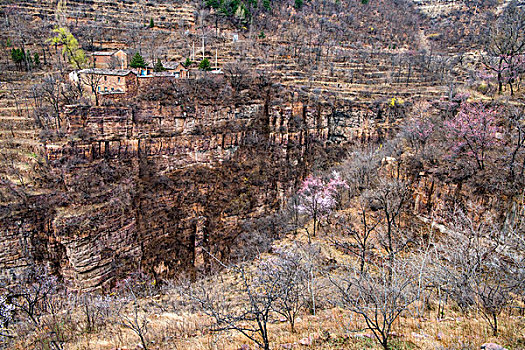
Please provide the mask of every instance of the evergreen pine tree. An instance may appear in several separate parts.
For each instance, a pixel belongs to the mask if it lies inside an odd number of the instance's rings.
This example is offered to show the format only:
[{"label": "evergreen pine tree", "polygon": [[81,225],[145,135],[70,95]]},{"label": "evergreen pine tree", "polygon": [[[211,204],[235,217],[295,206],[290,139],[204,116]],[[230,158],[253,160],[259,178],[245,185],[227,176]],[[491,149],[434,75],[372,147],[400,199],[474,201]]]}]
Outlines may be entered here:
[{"label": "evergreen pine tree", "polygon": [[200,62],[199,67],[199,69],[205,71],[210,71],[211,69],[211,65],[208,59],[206,58],[205,58]]},{"label": "evergreen pine tree", "polygon": [[40,58],[38,53],[34,53],[34,63],[36,67],[39,67],[41,64]]},{"label": "evergreen pine tree", "polygon": [[219,0],[206,0],[205,2],[208,7],[213,7],[211,8],[217,9],[219,8],[221,4]]},{"label": "evergreen pine tree", "polygon": [[25,58],[25,53],[22,49],[14,48],[11,51],[11,57],[13,61],[17,66],[20,69],[22,69],[22,62],[24,62]]},{"label": "evergreen pine tree", "polygon": [[159,59],[161,58],[159,58],[156,63],[154,67],[154,71],[157,72],[161,72],[166,70],[162,64],[161,60]]},{"label": "evergreen pine tree", "polygon": [[132,58],[130,63],[130,67],[135,68],[146,68],[146,64],[142,56],[137,52]]}]

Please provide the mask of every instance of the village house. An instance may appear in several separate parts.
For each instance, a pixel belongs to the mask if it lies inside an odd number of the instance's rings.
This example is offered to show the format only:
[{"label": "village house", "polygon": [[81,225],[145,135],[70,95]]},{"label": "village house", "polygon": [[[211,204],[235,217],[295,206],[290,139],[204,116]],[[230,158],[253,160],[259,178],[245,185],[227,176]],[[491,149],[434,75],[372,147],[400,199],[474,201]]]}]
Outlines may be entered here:
[{"label": "village house", "polygon": [[[186,78],[189,78],[189,70],[184,67],[181,63],[171,64],[167,63],[165,67],[166,70],[161,72],[155,72],[153,67],[149,66],[145,68],[129,69],[91,68],[72,72],[68,75],[70,81],[81,86],[83,91],[89,95],[95,94],[107,98],[117,98],[134,96],[142,90],[146,90],[152,86],[161,83],[166,80]],[[104,65],[103,62],[109,62],[108,57],[124,59],[124,55],[118,55],[118,52],[125,54],[122,50],[112,54],[113,55],[94,54],[93,57],[99,65]]]},{"label": "village house", "polygon": [[136,69],[137,75],[137,76],[142,77],[149,77],[153,76],[154,71],[153,67],[149,66],[148,67]]},{"label": "village house", "polygon": [[167,72],[172,73],[172,75],[178,78],[188,78],[189,76],[189,71],[183,64],[179,63],[174,63],[176,64],[169,62],[171,63],[168,63],[164,64],[164,68],[165,68]]},{"label": "village house", "polygon": [[121,69],[110,69],[91,68],[70,73],[70,80],[74,82],[80,82],[86,92],[93,93],[93,90],[100,94],[132,94],[136,93],[137,87],[137,77],[135,72],[131,70]]},{"label": "village house", "polygon": [[91,56],[92,64],[92,68],[109,69],[128,69],[128,61],[126,52],[122,50],[116,51],[107,51],[93,52]]},{"label": "village house", "polygon": [[155,77],[164,76],[162,77],[189,78],[189,70],[184,67],[181,63],[167,63],[162,65],[166,71],[160,72],[155,72],[154,67],[150,65],[145,68],[137,68],[137,76],[140,78]]}]

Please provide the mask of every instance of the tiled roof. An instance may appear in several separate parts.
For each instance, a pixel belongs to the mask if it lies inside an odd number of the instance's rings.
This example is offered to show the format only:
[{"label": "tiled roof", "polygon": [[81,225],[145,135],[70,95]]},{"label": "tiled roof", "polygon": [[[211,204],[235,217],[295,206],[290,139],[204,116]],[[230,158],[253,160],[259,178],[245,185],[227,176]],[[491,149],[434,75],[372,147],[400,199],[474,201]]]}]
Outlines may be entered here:
[{"label": "tiled roof", "polygon": [[172,70],[178,68],[180,64],[180,66],[184,69],[187,70],[181,63],[177,62],[167,62],[163,64],[164,68]]},{"label": "tiled roof", "polygon": [[165,72],[150,72],[150,74],[146,75],[142,75],[138,74],[138,77],[141,78],[161,77],[175,77],[175,76],[172,72],[168,72],[164,71]]},{"label": "tiled roof", "polygon": [[113,69],[89,68],[91,69],[84,69],[77,72],[80,74],[93,74],[106,75],[121,76],[125,76],[131,73],[136,74],[136,73],[131,70]]},{"label": "tiled roof", "polygon": [[93,52],[92,55],[95,56],[111,56],[117,52],[111,51],[100,51],[98,52]]}]

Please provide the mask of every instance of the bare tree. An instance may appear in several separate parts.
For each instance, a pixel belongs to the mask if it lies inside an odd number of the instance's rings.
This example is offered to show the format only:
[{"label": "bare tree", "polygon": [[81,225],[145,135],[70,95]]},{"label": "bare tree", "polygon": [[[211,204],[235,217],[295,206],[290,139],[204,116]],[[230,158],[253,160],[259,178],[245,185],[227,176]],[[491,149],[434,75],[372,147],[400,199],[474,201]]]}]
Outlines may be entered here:
[{"label": "bare tree", "polygon": [[525,51],[525,12],[523,8],[519,7],[516,1],[512,1],[505,9],[505,11],[495,28],[491,34],[490,42],[487,49],[489,56],[484,59],[485,66],[490,70],[497,74],[498,88],[498,92],[501,93],[504,84],[508,84],[511,90],[511,95],[514,95],[514,83],[516,82],[518,70],[524,65],[522,56]]},{"label": "bare tree", "polygon": [[474,308],[478,309],[491,328],[493,335],[497,336],[499,330],[498,317],[509,305],[513,299],[512,295],[523,288],[523,261],[522,246],[514,239],[520,235],[512,228],[503,229],[483,218],[478,222],[473,220],[460,210],[455,210],[451,221],[454,225],[445,239],[441,240],[436,246],[436,257],[433,259],[437,267],[433,278],[461,308],[465,313]]},{"label": "bare tree", "polygon": [[[358,252],[356,254],[359,259],[360,265],[360,270],[361,274],[365,271],[365,267],[369,250],[371,246],[372,235],[375,231],[380,221],[374,221],[367,211],[367,205],[361,202],[358,218],[355,218],[353,214],[348,212],[346,213],[336,214],[334,221],[334,228],[345,236],[353,239],[358,248]],[[335,241],[335,245],[343,248],[349,252],[353,252],[354,250],[344,242],[339,241]],[[354,224],[356,221],[360,223],[359,225]]]},{"label": "bare tree", "polygon": [[216,278],[210,278],[206,283],[200,282],[192,287],[189,292],[185,292],[189,298],[198,304],[204,312],[215,320],[215,324],[212,328],[213,331],[220,331],[233,330],[240,333],[263,349],[270,350],[270,342],[268,325],[272,318],[272,314],[280,295],[281,290],[280,286],[283,280],[279,273],[273,281],[265,278],[261,280],[260,275],[249,271],[247,266],[233,266],[228,272],[233,278],[227,281]]},{"label": "bare tree", "polygon": [[[509,165],[510,179],[515,180],[518,174],[522,182],[525,174],[525,155],[523,154],[525,150],[525,125],[524,121],[525,117],[525,110],[523,107],[519,109],[517,108],[511,112],[509,120],[510,124],[510,129],[511,141],[513,144],[509,151],[510,153]],[[522,160],[520,164],[518,163],[521,155]]]},{"label": "bare tree", "polygon": [[46,102],[52,107],[53,113],[53,117],[55,121],[55,125],[57,132],[61,130],[61,119],[60,114],[61,108],[61,101],[62,83],[58,77],[51,75],[47,75],[49,76],[45,77],[43,83],[38,86],[41,91],[41,95],[45,102]]},{"label": "bare tree", "polygon": [[289,247],[277,252],[278,255],[265,260],[259,264],[258,277],[261,283],[267,285],[274,283],[274,281],[278,280],[278,290],[277,297],[272,307],[275,312],[283,316],[289,322],[291,332],[295,334],[295,321],[300,311],[304,306],[306,302],[307,296],[305,289],[308,277],[307,264],[303,257],[298,251],[298,247]]},{"label": "bare tree", "polygon": [[105,322],[110,315],[111,311],[111,305],[115,302],[111,297],[99,295],[95,295],[90,293],[86,293],[78,296],[75,301],[76,306],[80,308],[85,320],[84,331],[89,333],[94,331],[103,326]]},{"label": "bare tree", "polygon": [[348,184],[351,195],[356,195],[371,187],[376,183],[378,175],[378,170],[381,165],[381,161],[382,155],[373,148],[368,149],[358,150],[351,153],[346,161],[345,160],[341,167],[341,174]]},{"label": "bare tree", "polygon": [[229,63],[225,65],[223,69],[225,78],[227,79],[231,86],[234,94],[238,94],[242,89],[246,88],[250,77],[248,69],[244,63],[238,62],[233,63]]},{"label": "bare tree", "polygon": [[14,316],[15,306],[7,300],[6,296],[2,295],[0,298],[0,339],[4,338],[9,338],[13,337],[9,329],[10,324],[14,321]]},{"label": "bare tree", "polygon": [[401,226],[401,217],[405,210],[410,199],[410,191],[408,186],[403,181],[395,180],[381,180],[378,187],[367,191],[364,196],[371,211],[377,211],[378,213],[375,220],[380,221],[381,225],[377,226],[378,238],[379,243],[383,248],[391,265],[393,264],[396,255],[405,248],[410,241],[407,237]]},{"label": "bare tree", "polygon": [[[139,338],[142,345],[143,349],[148,350],[148,343],[147,339],[148,327],[149,322],[147,313],[144,312],[141,307],[138,299],[132,289],[129,289],[129,295],[120,300],[123,304],[118,311],[118,319],[117,324],[134,332]],[[129,304],[131,301],[131,314],[126,308]]]},{"label": "bare tree", "polygon": [[390,349],[391,330],[394,323],[403,312],[408,310],[411,305],[417,300],[416,288],[417,282],[417,276],[410,260],[401,260],[397,258],[382,266],[377,266],[362,273],[358,270],[351,267],[347,268],[344,276],[331,279],[339,293],[339,305],[362,317],[367,327],[385,350]]},{"label": "bare tree", "polygon": [[91,92],[95,99],[95,105],[99,107],[99,88],[103,77],[101,74],[89,73],[85,73],[87,74],[83,74],[78,78],[81,80],[81,84],[87,85],[90,88]]},{"label": "bare tree", "polygon": [[123,63],[120,59],[113,55],[114,56],[111,56],[110,60],[107,65],[107,68],[110,69],[114,70],[117,69],[121,69],[123,65]]},{"label": "bare tree", "polygon": [[56,291],[58,287],[57,278],[49,274],[46,268],[41,266],[32,266],[24,273],[13,287],[9,288],[8,300],[20,311],[27,316],[32,323],[37,327],[40,323],[40,318],[48,309],[48,304],[51,297]]}]

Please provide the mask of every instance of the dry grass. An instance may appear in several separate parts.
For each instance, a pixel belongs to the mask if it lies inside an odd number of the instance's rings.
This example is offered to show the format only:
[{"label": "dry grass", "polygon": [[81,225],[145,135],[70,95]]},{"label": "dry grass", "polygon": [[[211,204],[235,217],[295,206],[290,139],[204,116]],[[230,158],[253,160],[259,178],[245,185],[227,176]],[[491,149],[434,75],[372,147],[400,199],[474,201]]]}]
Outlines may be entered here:
[{"label": "dry grass", "polygon": [[[428,311],[425,315],[429,317],[419,319],[405,314],[395,323],[393,333],[394,349],[479,349],[480,345],[486,342],[493,342],[504,345],[513,350],[525,349],[525,341],[524,337],[525,323],[523,318],[505,315],[501,317],[501,331],[499,337],[493,337],[487,325],[478,315],[462,316],[451,310],[447,310],[445,320],[433,319]],[[291,334],[287,323],[277,320],[269,326],[273,349],[284,349],[288,344],[295,348],[328,349],[381,349],[379,345],[371,336],[371,332],[365,330],[363,321],[339,308],[321,310],[316,316],[302,314],[297,324],[297,333]],[[165,313],[150,317],[150,327],[147,338],[151,343],[151,349],[238,350],[244,345],[252,349],[256,348],[237,332],[214,333],[207,330],[210,323],[208,318],[197,314],[181,314]],[[78,337],[75,341],[68,344],[65,348],[79,350],[95,349],[108,350],[116,347],[133,348],[139,344],[137,336],[128,330],[113,326],[109,326],[99,332]],[[301,345],[300,342],[309,338],[313,341],[309,347]]]},{"label": "dry grass", "polygon": [[[431,301],[424,305],[414,305],[410,312],[402,315],[395,323],[393,329],[393,349],[479,349],[480,345],[486,342],[493,342],[504,345],[513,350],[525,349],[525,320],[523,316],[505,314],[500,317],[500,332],[498,337],[493,337],[489,327],[479,314],[475,313],[464,315],[449,303],[445,309],[445,318],[437,319],[437,304]],[[142,299],[142,306],[148,311],[149,329],[147,335],[152,349],[234,350],[241,349],[256,349],[255,345],[236,332],[210,332],[212,320],[200,312],[188,309],[178,312],[173,312],[176,308],[171,306],[181,301],[178,293],[169,293],[150,299]],[[322,349],[380,349],[371,332],[365,329],[365,324],[361,318],[342,309],[329,307],[319,310],[315,316],[304,313],[298,319],[296,325],[296,333],[292,334],[289,329],[289,325],[276,315],[269,327],[273,349],[299,348]],[[139,339],[134,333],[117,325],[113,322],[109,322],[104,328],[94,333],[79,336],[65,346],[65,349],[78,350],[96,349],[107,350],[118,347],[132,349],[139,345]],[[335,259],[340,262],[349,260],[348,256],[333,247],[330,243],[329,237],[321,233],[314,241],[322,245],[322,252],[325,257]],[[296,236],[290,235],[275,243],[276,247],[288,245],[294,242],[307,242],[307,237],[302,231]],[[232,276],[227,271],[220,277],[225,281],[231,281]],[[299,344],[308,339],[312,342],[309,346]],[[416,307],[423,311],[416,313]]]}]

